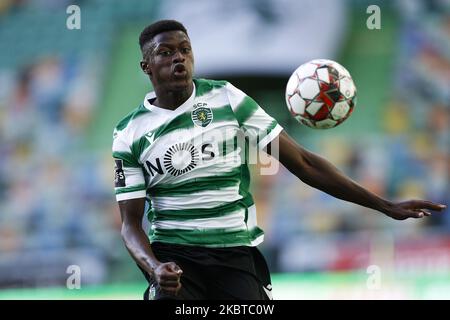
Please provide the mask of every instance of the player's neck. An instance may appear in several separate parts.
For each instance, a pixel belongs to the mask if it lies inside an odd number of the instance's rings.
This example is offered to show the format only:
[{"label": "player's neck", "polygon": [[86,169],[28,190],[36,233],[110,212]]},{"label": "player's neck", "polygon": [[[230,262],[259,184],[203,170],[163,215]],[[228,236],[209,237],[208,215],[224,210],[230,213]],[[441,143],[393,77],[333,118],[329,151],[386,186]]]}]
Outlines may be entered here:
[{"label": "player's neck", "polygon": [[194,85],[192,81],[191,84],[187,86],[185,90],[176,90],[178,91],[167,90],[164,88],[155,88],[156,99],[151,103],[154,105],[161,108],[172,110],[176,109],[185,102],[189,99],[192,94]]}]

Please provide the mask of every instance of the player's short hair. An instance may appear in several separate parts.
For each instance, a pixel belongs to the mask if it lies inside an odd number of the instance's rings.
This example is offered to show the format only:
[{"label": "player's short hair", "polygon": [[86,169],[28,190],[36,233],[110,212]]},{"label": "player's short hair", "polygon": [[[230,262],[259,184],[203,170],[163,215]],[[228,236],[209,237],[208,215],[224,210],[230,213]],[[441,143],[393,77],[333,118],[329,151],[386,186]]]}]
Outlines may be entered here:
[{"label": "player's short hair", "polygon": [[139,40],[139,44],[142,52],[144,53],[144,51],[146,44],[152,41],[155,36],[163,32],[172,31],[181,31],[188,35],[187,31],[183,24],[175,20],[160,20],[144,28],[140,35]]}]

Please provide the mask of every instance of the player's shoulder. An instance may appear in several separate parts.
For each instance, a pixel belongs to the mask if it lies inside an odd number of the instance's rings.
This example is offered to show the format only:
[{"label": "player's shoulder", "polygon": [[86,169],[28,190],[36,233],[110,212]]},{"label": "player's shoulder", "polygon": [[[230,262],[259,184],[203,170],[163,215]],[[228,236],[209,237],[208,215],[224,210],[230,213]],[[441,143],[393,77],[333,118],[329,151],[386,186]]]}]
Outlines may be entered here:
[{"label": "player's shoulder", "polygon": [[197,79],[194,80],[196,87],[196,97],[198,97],[206,95],[214,90],[215,90],[227,95],[229,99],[235,100],[239,100],[246,96],[244,92],[235,86],[230,82],[226,80]]},{"label": "player's shoulder", "polygon": [[131,111],[126,115],[118,122],[114,128],[114,137],[115,137],[120,133],[125,132],[131,127],[132,127],[134,122],[138,119],[145,115],[149,114],[151,111],[142,104],[139,105],[139,106]]},{"label": "player's shoulder", "polygon": [[228,81],[224,80],[216,80],[200,78],[193,79],[196,87],[196,97],[202,96],[214,90],[219,89],[225,89],[229,83]]}]

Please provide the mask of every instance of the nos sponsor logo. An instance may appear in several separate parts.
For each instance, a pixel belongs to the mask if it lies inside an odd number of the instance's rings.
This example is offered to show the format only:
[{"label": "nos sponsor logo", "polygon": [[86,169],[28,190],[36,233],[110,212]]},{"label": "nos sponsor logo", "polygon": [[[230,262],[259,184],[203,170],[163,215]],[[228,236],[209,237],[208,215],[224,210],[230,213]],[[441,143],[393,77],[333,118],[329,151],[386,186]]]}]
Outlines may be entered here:
[{"label": "nos sponsor logo", "polygon": [[200,151],[191,144],[189,143],[180,143],[172,146],[167,150],[162,158],[158,157],[152,162],[148,161],[145,162],[145,168],[152,177],[159,173],[161,175],[167,172],[173,176],[180,176],[194,169],[198,165],[200,158],[202,161],[215,159],[215,154],[212,150],[213,148],[212,144],[208,143],[201,145]]}]

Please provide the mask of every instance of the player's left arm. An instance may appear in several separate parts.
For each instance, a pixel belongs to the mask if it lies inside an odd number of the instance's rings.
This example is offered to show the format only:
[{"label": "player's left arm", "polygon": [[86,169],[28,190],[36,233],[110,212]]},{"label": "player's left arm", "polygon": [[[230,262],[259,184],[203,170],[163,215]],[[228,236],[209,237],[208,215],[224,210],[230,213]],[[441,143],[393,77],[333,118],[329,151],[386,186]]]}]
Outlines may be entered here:
[{"label": "player's left arm", "polygon": [[[278,160],[292,173],[305,183],[315,188],[325,192],[337,198],[379,211],[394,219],[401,220],[409,218],[421,218],[432,214],[427,210],[443,211],[447,206],[423,200],[413,200],[396,203],[387,200],[380,197],[366,189],[345,175],[332,164],[322,157],[307,150],[299,145],[283,130],[278,137],[279,141],[279,151]],[[270,154],[270,144],[266,150]]]}]

